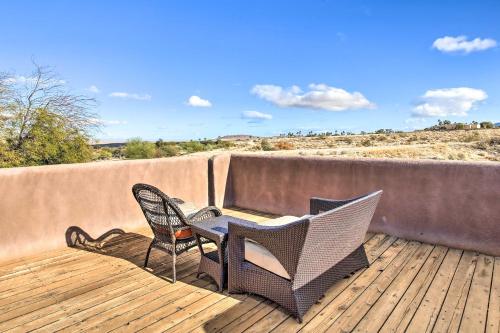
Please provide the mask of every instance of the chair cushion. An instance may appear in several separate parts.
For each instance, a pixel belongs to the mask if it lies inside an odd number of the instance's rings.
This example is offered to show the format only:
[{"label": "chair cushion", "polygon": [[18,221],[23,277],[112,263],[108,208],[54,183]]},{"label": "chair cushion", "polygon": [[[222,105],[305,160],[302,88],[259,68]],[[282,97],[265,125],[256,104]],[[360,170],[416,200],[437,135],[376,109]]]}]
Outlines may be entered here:
[{"label": "chair cushion", "polygon": [[289,223],[293,222],[299,219],[298,217],[294,216],[283,216],[281,217],[260,222],[257,222],[257,224],[265,226],[276,226],[285,225]]},{"label": "chair cushion", "polygon": [[177,239],[183,239],[192,237],[192,231],[189,227],[189,229],[186,229],[175,231],[174,234]]},{"label": "chair cushion", "polygon": [[[291,279],[285,269],[274,255],[264,247],[251,239],[245,239],[245,260],[246,260],[262,268],[287,279]],[[294,216],[283,216],[281,217],[260,222],[256,223],[264,226],[281,226],[298,220],[301,218]]]},{"label": "chair cushion", "polygon": [[284,268],[275,256],[264,247],[257,243],[249,240],[245,240],[245,260],[246,260],[262,268],[282,277],[286,279],[290,279],[290,277]]},{"label": "chair cushion", "polygon": [[178,206],[185,216],[195,213],[199,210],[194,204],[189,202],[184,202],[186,203],[178,204]]},{"label": "chair cushion", "polygon": [[[181,204],[178,204],[178,206],[185,216],[188,216],[192,214],[197,212],[199,210],[193,203],[187,202],[185,202]],[[174,233],[175,237],[178,239],[183,239],[192,237],[192,230],[190,229],[182,229],[184,230],[179,230]]]}]

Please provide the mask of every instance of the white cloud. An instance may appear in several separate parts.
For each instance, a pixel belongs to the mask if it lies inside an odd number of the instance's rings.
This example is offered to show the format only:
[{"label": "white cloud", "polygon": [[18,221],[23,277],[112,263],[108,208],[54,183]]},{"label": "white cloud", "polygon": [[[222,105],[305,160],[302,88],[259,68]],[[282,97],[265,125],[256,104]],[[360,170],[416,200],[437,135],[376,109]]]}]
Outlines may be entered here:
[{"label": "white cloud", "polygon": [[113,92],[108,96],[112,97],[126,99],[143,100],[147,101],[151,100],[152,96],[148,94],[126,93],[128,92]]},{"label": "white cloud", "polygon": [[375,104],[367,100],[361,93],[357,92],[350,93],[342,89],[328,86],[324,84],[309,84],[310,91],[303,93],[300,87],[294,85],[287,89],[274,85],[256,85],[252,88],[251,92],[259,97],[268,101],[280,107],[290,107],[305,108],[322,109],[332,111],[340,111],[352,109],[375,108]]},{"label": "white cloud", "polygon": [[187,102],[187,105],[194,107],[211,107],[212,105],[210,101],[206,99],[204,99],[198,96],[194,95],[190,97]]},{"label": "white cloud", "polygon": [[[36,79],[37,78],[28,76],[17,75],[15,76],[9,77],[3,80],[5,83],[10,84],[32,84],[36,83]],[[66,84],[66,80],[54,79],[50,79],[52,80],[47,80],[46,84],[56,84],[61,85]]]},{"label": "white cloud", "polygon": [[408,125],[404,127],[404,129],[411,130],[419,129],[423,128],[427,125],[428,119],[429,118],[413,117],[405,120],[405,124],[407,124]]},{"label": "white cloud", "polygon": [[112,125],[124,125],[128,123],[127,121],[123,120],[106,120],[97,118],[93,118],[92,120],[91,118],[91,122],[98,125],[105,125],[103,126]]},{"label": "white cloud", "polygon": [[493,39],[487,38],[483,39],[477,38],[468,41],[467,36],[460,36],[454,37],[446,36],[441,38],[436,39],[433,44],[433,48],[435,48],[442,52],[448,53],[457,52],[469,53],[473,52],[482,51],[497,46],[497,42]]},{"label": "white cloud", "polygon": [[488,96],[485,91],[478,89],[463,87],[451,88],[428,90],[421,98],[421,100],[413,110],[413,115],[419,117],[456,116],[466,116],[469,111],[475,107],[477,103],[486,100]]},{"label": "white cloud", "polygon": [[242,113],[242,118],[246,119],[250,119],[255,121],[267,120],[271,120],[273,115],[264,113],[257,111],[245,111],[243,112]]},{"label": "white cloud", "polygon": [[96,93],[94,94],[100,93],[100,89],[96,86],[94,85],[92,85],[88,87],[87,90],[88,91],[92,93]]}]

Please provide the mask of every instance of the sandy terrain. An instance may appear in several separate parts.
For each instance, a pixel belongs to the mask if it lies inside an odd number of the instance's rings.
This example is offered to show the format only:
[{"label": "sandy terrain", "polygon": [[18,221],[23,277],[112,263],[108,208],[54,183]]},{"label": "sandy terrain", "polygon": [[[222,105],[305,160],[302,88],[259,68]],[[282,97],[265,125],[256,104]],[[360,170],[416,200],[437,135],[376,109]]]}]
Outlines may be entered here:
[{"label": "sandy terrain", "polygon": [[407,133],[383,134],[352,135],[348,136],[327,136],[282,138],[276,137],[264,139],[256,138],[234,142],[235,146],[227,150],[233,151],[278,154],[312,156],[310,155],[349,157],[398,158],[448,160],[500,161],[500,128],[495,129],[438,131],[422,131]]}]

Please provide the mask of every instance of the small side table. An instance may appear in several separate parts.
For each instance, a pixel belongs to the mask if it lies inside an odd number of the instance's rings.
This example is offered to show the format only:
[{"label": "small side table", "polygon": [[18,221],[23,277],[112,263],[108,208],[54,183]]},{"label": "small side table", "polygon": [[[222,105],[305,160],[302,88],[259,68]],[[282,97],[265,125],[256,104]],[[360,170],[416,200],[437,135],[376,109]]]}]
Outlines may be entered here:
[{"label": "small side table", "polygon": [[[227,280],[227,262],[226,247],[228,231],[228,222],[239,222],[241,221],[248,224],[250,221],[239,219],[231,216],[224,215],[211,219],[198,222],[191,225],[192,231],[197,241],[201,256],[197,277],[204,272],[214,279],[218,286],[220,292],[222,292]],[[217,245],[217,250],[205,252],[202,246],[201,237],[211,240]]]}]

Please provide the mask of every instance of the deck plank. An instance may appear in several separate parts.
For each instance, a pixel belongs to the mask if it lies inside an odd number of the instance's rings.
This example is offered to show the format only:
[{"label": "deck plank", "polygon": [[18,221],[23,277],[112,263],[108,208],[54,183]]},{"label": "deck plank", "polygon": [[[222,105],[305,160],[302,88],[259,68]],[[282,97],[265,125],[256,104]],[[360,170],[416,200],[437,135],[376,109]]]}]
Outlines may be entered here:
[{"label": "deck plank", "polygon": [[494,258],[486,255],[480,255],[478,258],[476,267],[470,288],[462,319],[460,326],[460,331],[467,332],[484,332],[485,330],[488,310],[489,296],[491,285],[494,262]]},{"label": "deck plank", "polygon": [[412,282],[401,299],[391,313],[385,320],[385,322],[379,331],[385,333],[390,332],[404,332],[411,319],[417,310],[420,303],[427,291],[446,255],[446,250],[444,253],[440,253],[436,258],[431,257]]},{"label": "deck plank", "polygon": [[[94,332],[166,331],[171,332],[307,332],[336,331],[379,332],[432,331],[436,332],[481,331],[500,333],[500,259],[476,253],[405,240],[382,234],[366,234],[365,249],[371,265],[336,283],[326,293],[305,315],[301,324],[275,303],[258,296],[228,294],[216,292],[217,287],[209,277],[196,278],[199,254],[196,248],[178,257],[177,269],[178,281],[175,285],[169,281],[171,273],[171,257],[161,251],[152,251],[148,270],[141,268],[151,237],[150,229],[144,228],[133,233],[126,233],[87,248],[66,248],[0,262],[0,332],[8,331],[23,332],[27,331]],[[223,213],[258,222],[277,216],[244,209],[223,209]]]},{"label": "deck plank", "polygon": [[239,303],[239,305],[233,307],[228,310],[218,314],[213,318],[204,322],[203,324],[196,328],[192,329],[192,332],[200,333],[217,332],[221,331],[225,327],[236,321],[243,316],[250,313],[263,302],[266,302],[263,298],[255,296],[248,296],[244,302]]},{"label": "deck plank", "polygon": [[487,323],[486,330],[487,333],[500,333],[500,257],[496,257],[495,262],[493,275],[489,302]]},{"label": "deck plank", "polygon": [[447,333],[458,332],[473,276],[477,260],[477,254],[466,250],[463,254],[456,271],[440,312],[436,321],[433,332],[445,332]]},{"label": "deck plank", "polygon": [[450,249],[447,254],[433,281],[419,307],[406,330],[406,332],[430,332],[434,325],[452,280],[461,257],[462,250]]},{"label": "deck plank", "polygon": [[427,259],[434,246],[427,244],[421,244],[416,251],[402,260],[400,265],[394,264],[387,268],[353,303],[327,330],[327,332],[337,332],[342,331],[347,332],[351,332],[359,322],[383,294],[389,295],[394,291],[387,290],[395,283],[407,284],[406,278],[412,275],[416,275],[421,267]]},{"label": "deck plank", "polygon": [[[79,312],[93,307],[114,298],[132,291],[146,283],[158,279],[151,274],[143,279],[136,279],[141,272],[137,270],[137,274],[130,276],[130,278],[116,281],[108,285],[102,286],[93,290],[62,302],[27,313],[0,324],[0,330],[20,326],[29,329],[39,328],[61,318],[65,318]],[[179,273],[180,280],[187,273],[191,274],[189,282],[197,281],[193,272],[196,266],[189,260],[184,263],[180,262]],[[161,275],[161,270],[156,273]]]},{"label": "deck plank", "polygon": [[178,333],[191,332],[195,329],[201,326],[206,322],[212,320],[219,315],[226,312],[231,308],[237,306],[246,300],[247,296],[245,295],[238,295],[231,297],[226,297],[220,301],[200,312],[199,312],[192,316],[187,318],[181,322],[164,331],[167,332],[176,332]]},{"label": "deck plank", "polygon": [[[62,329],[66,327],[74,325],[82,327],[89,322],[89,318],[97,314],[99,319],[106,320],[107,316],[98,316],[104,312],[103,307],[108,308],[114,309],[113,304],[118,305],[121,310],[131,305],[123,302],[127,301],[132,302],[135,296],[139,297],[143,294],[147,292],[159,297],[163,295],[168,291],[172,292],[182,287],[183,283],[176,285],[172,285],[154,277],[150,273],[143,272],[119,281],[115,282],[116,290],[111,285],[100,288],[60,303],[57,306],[45,308],[38,312],[33,312],[22,318],[24,323],[22,327],[28,330],[32,330],[36,328],[41,328],[48,329],[48,325],[52,325],[59,320],[59,323],[55,327]],[[195,268],[189,260],[179,272],[179,280],[185,282],[194,283],[198,280],[195,277]],[[20,318],[15,318],[14,322]]]},{"label": "deck plank", "polygon": [[433,273],[442,261],[447,252],[447,248],[440,246],[436,246],[422,265],[421,258],[418,258],[405,268],[396,278],[371,308],[354,329],[355,332],[374,332],[379,331],[387,319],[392,313],[398,304],[402,301],[404,302],[403,296],[409,294],[414,295],[416,289],[409,287],[422,285],[422,283],[428,275],[433,275]]},{"label": "deck plank", "polygon": [[413,254],[421,245],[417,242],[404,243],[402,250],[399,245],[391,248],[391,254],[384,256],[380,261],[375,261],[366,272],[356,279],[356,281],[337,297],[306,325],[302,328],[304,332],[317,332],[324,331],[334,323],[355,301],[367,289],[376,281],[381,280],[388,281],[393,276],[398,273],[409,260]]}]

